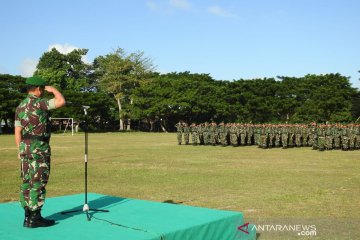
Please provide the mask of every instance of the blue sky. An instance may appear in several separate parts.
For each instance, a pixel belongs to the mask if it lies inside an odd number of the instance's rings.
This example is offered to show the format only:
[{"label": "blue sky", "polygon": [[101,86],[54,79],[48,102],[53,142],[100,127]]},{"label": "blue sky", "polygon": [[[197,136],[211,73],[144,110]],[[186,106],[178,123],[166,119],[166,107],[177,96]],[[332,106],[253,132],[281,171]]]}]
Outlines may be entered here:
[{"label": "blue sky", "polygon": [[1,0],[0,5],[0,73],[28,76],[32,73],[40,56],[54,46],[65,53],[75,48],[88,48],[89,52],[86,59],[91,62],[96,56],[105,55],[120,47],[129,52],[144,51],[146,56],[152,58],[157,71],[162,73],[188,71],[195,73],[208,73],[216,80],[232,80],[282,76],[293,76],[298,77],[311,74],[339,73],[350,78],[353,87],[360,88],[360,33],[359,29],[360,17],[360,1],[354,0],[235,0],[210,0],[206,1],[186,0],[70,0],[55,1],[35,0],[31,1],[21,0]]}]

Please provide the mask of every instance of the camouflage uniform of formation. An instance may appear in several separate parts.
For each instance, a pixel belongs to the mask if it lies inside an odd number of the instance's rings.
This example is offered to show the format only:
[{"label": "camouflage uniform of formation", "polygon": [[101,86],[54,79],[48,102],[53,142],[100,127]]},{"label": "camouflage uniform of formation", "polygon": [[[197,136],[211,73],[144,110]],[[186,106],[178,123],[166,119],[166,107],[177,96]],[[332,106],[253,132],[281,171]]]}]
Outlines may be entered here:
[{"label": "camouflage uniform of formation", "polygon": [[[250,124],[228,123],[221,122],[218,126],[213,121],[211,124],[207,123],[196,125],[194,122],[191,126],[191,132],[193,136],[198,136],[200,145],[211,145],[234,146],[255,145],[264,149],[273,147],[277,148],[281,147],[285,149],[293,147],[311,147],[316,150],[322,151],[335,149],[348,150],[356,150],[360,149],[360,124],[350,124],[346,125],[340,124],[320,124],[312,123],[308,125],[302,124]],[[193,137],[193,144],[197,144],[197,140]]]},{"label": "camouflage uniform of formation", "polygon": [[180,122],[175,125],[175,126],[177,130],[177,136],[178,144],[181,145],[182,143],[183,128],[183,124]]}]

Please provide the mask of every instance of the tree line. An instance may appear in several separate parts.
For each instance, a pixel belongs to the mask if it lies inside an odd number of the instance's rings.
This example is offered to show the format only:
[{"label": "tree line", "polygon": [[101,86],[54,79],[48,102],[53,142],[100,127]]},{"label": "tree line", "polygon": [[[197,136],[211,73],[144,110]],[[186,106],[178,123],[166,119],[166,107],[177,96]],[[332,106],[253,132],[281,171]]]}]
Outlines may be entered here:
[{"label": "tree line", "polygon": [[[332,73],[319,75],[309,74],[302,77],[279,76],[275,78],[268,78],[229,80],[215,80],[208,74],[204,74],[185,72],[175,72],[162,74],[155,71],[155,67],[151,59],[145,56],[144,52],[127,53],[124,49],[119,48],[104,56],[97,56],[92,63],[87,63],[83,60],[87,53],[88,49],[77,49],[67,54],[63,54],[54,48],[41,56],[34,75],[41,76],[50,84],[60,89],[70,104],[65,108],[54,111],[52,117],[72,117],[80,122],[84,118],[82,110],[79,106],[88,105],[89,126],[92,130],[107,131],[120,130],[171,131],[175,130],[175,124],[180,121],[199,123],[208,121],[223,122],[256,123],[283,123],[336,122],[347,123],[357,121],[360,115],[360,91],[350,85],[349,78],[338,73]],[[24,77],[5,74],[0,74],[0,117],[4,131],[10,131],[14,120],[15,109],[25,94]]]}]

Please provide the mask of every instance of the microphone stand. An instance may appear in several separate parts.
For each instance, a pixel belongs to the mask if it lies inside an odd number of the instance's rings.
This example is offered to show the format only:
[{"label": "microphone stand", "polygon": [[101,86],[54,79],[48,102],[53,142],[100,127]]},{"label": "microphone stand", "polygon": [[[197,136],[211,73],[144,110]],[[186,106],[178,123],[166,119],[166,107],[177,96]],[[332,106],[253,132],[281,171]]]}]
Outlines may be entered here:
[{"label": "microphone stand", "polygon": [[88,153],[88,130],[87,113],[87,109],[91,108],[89,107],[91,106],[82,106],[84,113],[85,118],[84,119],[83,126],[85,134],[85,202],[83,206],[83,209],[73,210],[61,212],[61,214],[65,214],[77,212],[81,212],[82,211],[86,213],[87,219],[89,221],[91,221],[90,214],[89,216],[89,211],[102,212],[109,212],[109,210],[96,209],[90,208],[88,204],[87,191],[87,173]]}]

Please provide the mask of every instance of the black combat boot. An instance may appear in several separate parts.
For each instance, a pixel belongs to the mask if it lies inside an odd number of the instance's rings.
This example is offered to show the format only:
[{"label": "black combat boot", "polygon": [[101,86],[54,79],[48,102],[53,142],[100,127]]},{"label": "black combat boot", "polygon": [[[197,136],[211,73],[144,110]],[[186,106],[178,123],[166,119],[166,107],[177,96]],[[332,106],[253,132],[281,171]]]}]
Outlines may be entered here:
[{"label": "black combat boot", "polygon": [[55,222],[54,220],[50,220],[46,219],[41,216],[41,210],[39,209],[35,211],[30,211],[29,221],[28,222],[28,227],[31,228],[43,227],[47,227],[51,226],[55,224]]},{"label": "black combat boot", "polygon": [[29,211],[28,207],[26,207],[24,208],[25,214],[25,218],[23,224],[24,227],[28,227],[29,223],[30,209]]}]

